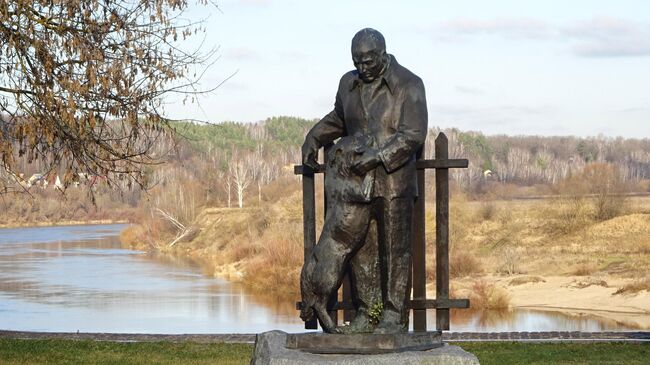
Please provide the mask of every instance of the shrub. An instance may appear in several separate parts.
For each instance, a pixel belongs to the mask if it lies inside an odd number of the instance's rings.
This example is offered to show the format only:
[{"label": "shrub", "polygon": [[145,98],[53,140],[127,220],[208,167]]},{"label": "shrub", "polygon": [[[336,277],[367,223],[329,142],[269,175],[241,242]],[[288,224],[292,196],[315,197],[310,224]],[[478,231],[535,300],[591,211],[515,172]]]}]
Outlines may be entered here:
[{"label": "shrub", "polygon": [[303,260],[302,226],[294,221],[283,224],[277,224],[268,230],[259,238],[261,245],[256,257],[245,262],[244,271],[244,280],[252,289],[280,297],[288,297],[299,294],[299,286],[300,272]]},{"label": "shrub", "polygon": [[571,272],[572,275],[579,276],[587,276],[593,274],[596,270],[596,268],[591,264],[587,263],[583,263],[579,265]]},{"label": "shrub", "polygon": [[592,214],[585,198],[577,195],[549,200],[542,213],[546,218],[545,229],[547,233],[553,236],[566,235],[580,230],[592,223]]},{"label": "shrub", "polygon": [[450,278],[456,278],[469,276],[474,274],[478,274],[483,272],[483,267],[480,261],[471,253],[465,250],[464,251],[458,250],[452,250],[450,257]]},{"label": "shrub", "polygon": [[475,309],[508,309],[510,300],[509,294],[505,290],[494,285],[482,279],[481,279],[474,282],[470,296],[471,307]]},{"label": "shrub", "polygon": [[650,277],[646,277],[645,279],[639,280],[625,285],[617,290],[613,295],[628,294],[632,294],[637,293],[641,291],[650,291]]},{"label": "shrub", "polygon": [[592,207],[593,218],[598,221],[608,220],[623,214],[626,209],[627,204],[627,200],[624,194],[629,190],[626,183],[623,180],[620,171],[615,165],[604,163],[593,163],[588,165],[578,174],[570,177],[561,182],[558,186],[558,190],[560,194],[582,198],[587,198]]},{"label": "shrub", "polygon": [[506,246],[497,251],[499,255],[500,264],[498,268],[497,267],[497,272],[507,275],[512,275],[522,273],[522,271],[519,266],[519,255],[514,247]]},{"label": "shrub", "polygon": [[497,215],[498,211],[496,205],[493,201],[487,200],[489,201],[485,201],[481,202],[478,212],[479,212],[479,215],[482,220],[492,220]]}]

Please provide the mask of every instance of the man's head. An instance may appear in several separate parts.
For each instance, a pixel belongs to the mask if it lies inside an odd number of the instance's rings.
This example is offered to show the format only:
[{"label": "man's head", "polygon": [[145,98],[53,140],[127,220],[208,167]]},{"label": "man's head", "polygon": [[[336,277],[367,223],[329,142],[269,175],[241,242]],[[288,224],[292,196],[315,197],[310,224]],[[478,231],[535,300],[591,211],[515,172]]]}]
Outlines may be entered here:
[{"label": "man's head", "polygon": [[376,30],[369,28],[365,28],[355,34],[352,40],[352,44],[351,49],[353,62],[359,74],[359,77],[365,82],[371,82],[378,78],[385,70],[388,60],[384,38],[382,34]]}]

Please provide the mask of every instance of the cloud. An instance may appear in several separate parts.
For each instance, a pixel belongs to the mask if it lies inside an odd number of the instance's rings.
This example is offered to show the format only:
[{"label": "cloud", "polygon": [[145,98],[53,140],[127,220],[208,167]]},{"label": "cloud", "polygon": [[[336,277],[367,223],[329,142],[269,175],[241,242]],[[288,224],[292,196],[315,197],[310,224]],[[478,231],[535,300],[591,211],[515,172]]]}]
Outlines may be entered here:
[{"label": "cloud", "polygon": [[494,36],[509,39],[537,41],[546,40],[569,43],[571,52],[575,55],[581,57],[634,57],[650,55],[650,24],[637,22],[621,18],[601,16],[562,26],[548,23],[536,18],[507,18],[483,19],[457,18],[441,23],[432,30],[435,39],[446,42],[464,40],[474,37],[487,36]]},{"label": "cloud", "polygon": [[548,122],[557,117],[558,108],[550,105],[530,106],[504,105],[485,107],[479,107],[471,105],[431,105],[431,118],[437,123],[466,129],[479,130],[488,133],[501,133],[516,134],[535,133],[552,134],[557,127]]},{"label": "cloud", "polygon": [[615,112],[622,113],[646,113],[650,112],[650,107],[631,107],[627,108],[621,109],[615,111]]},{"label": "cloud", "polygon": [[286,60],[290,60],[293,62],[297,60],[303,60],[313,56],[308,53],[297,49],[282,49],[277,52],[277,55],[281,58]]},{"label": "cloud", "polygon": [[240,0],[239,2],[244,5],[253,6],[267,6],[271,4],[271,0]]},{"label": "cloud", "polygon": [[463,94],[474,95],[485,95],[485,91],[475,88],[460,85],[456,85],[455,88],[456,91]]},{"label": "cloud", "polygon": [[451,116],[485,115],[491,115],[504,113],[507,114],[532,115],[548,115],[553,113],[558,109],[555,107],[546,105],[534,106],[501,105],[499,106],[479,107],[468,105],[435,105],[434,109],[443,114]]},{"label": "cloud", "polygon": [[231,48],[224,51],[224,55],[229,58],[239,61],[259,60],[262,56],[255,50],[250,48],[242,47],[237,47],[235,48]]},{"label": "cloud", "polygon": [[480,35],[497,35],[509,38],[518,39],[543,39],[549,37],[552,29],[548,24],[541,20],[533,18],[500,18],[489,20],[484,20],[465,18],[457,18],[440,24],[436,31],[441,38],[445,38],[464,37]]},{"label": "cloud", "polygon": [[572,26],[565,27],[561,29],[561,34],[575,43],[572,48],[574,54],[583,57],[617,57],[650,56],[650,25],[646,24],[642,24],[620,18],[608,17],[597,17],[577,24]]}]

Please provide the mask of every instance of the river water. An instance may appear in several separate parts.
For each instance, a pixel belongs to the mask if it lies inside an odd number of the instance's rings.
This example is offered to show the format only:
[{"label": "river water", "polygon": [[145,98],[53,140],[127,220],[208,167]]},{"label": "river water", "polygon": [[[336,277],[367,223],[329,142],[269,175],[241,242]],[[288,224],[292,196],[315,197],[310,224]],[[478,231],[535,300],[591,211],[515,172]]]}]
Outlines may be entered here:
[{"label": "river water", "polygon": [[[200,268],[186,261],[121,248],[118,236],[124,225],[75,226],[0,229],[0,329],[10,330],[64,332],[177,333],[256,333],[276,329],[292,332],[305,331],[293,304],[252,295],[239,285],[225,280],[203,276]],[[577,317],[556,313],[517,310],[508,312],[460,312],[452,317],[452,331],[577,331],[632,330],[623,324],[591,317]],[[435,326],[435,315],[430,310],[428,323]]]}]

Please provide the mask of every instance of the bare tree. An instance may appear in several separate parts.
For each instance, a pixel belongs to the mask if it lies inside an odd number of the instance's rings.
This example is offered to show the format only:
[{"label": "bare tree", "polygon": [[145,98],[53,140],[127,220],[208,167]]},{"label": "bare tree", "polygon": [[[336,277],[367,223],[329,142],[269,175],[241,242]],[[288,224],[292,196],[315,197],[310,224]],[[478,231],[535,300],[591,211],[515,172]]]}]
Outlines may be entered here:
[{"label": "bare tree", "polygon": [[[82,172],[98,175],[117,173],[141,184],[147,179],[141,174],[142,166],[153,161],[152,150],[156,139],[165,134],[168,120],[163,116],[162,99],[164,95],[177,92],[195,93],[201,70],[212,58],[214,50],[202,53],[183,51],[180,43],[200,29],[200,24],[185,20],[180,16],[188,6],[188,0],[0,0],[0,168],[12,173],[17,157],[27,156],[29,162],[40,160],[51,166],[63,165],[68,178]],[[211,0],[196,0],[204,4]],[[198,70],[199,77],[192,76]]]},{"label": "bare tree", "polygon": [[247,156],[247,160],[252,176],[252,180],[256,182],[258,195],[258,205],[261,204],[261,188],[264,183],[264,174],[266,163],[264,159],[265,153],[265,149],[263,143],[259,143],[256,147],[255,153]]},{"label": "bare tree", "polygon": [[253,180],[253,175],[251,172],[250,165],[246,158],[242,157],[238,157],[230,164],[229,169],[229,174],[234,184],[237,193],[238,205],[239,209],[243,207],[244,193]]},{"label": "bare tree", "polygon": [[221,181],[221,185],[224,190],[226,194],[227,206],[230,209],[231,205],[232,180],[229,172],[221,171],[223,170],[219,170],[215,172],[218,180]]}]

